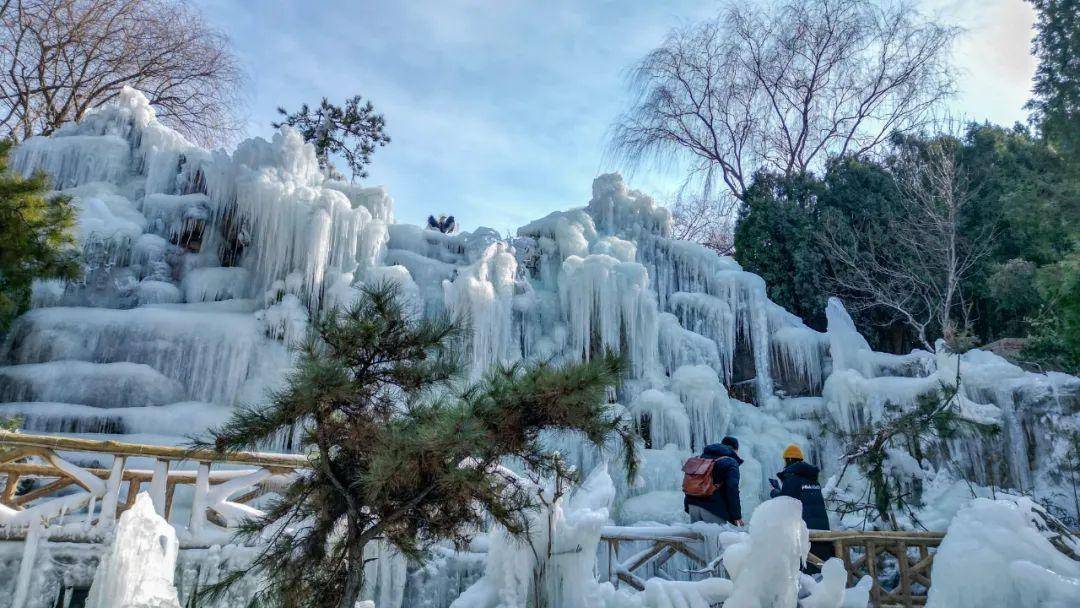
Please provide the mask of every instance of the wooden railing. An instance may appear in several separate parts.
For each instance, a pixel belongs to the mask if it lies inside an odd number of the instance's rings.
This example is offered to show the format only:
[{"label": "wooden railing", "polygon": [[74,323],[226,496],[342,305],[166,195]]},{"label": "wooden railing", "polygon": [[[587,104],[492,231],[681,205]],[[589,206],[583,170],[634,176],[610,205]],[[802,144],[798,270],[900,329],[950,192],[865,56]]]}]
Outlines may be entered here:
[{"label": "wooden railing", "polygon": [[[273,489],[288,483],[297,470],[309,466],[303,455],[252,453],[219,453],[214,451],[37,435],[0,431],[0,476],[5,480],[0,502],[0,535],[8,539],[23,538],[33,524],[49,529],[48,536],[52,540],[97,541],[142,490],[148,492],[158,513],[170,521],[176,528],[183,547],[209,546],[230,539],[232,529],[244,518],[261,514],[261,510],[249,504]],[[188,514],[186,521],[173,522],[178,500],[185,500],[183,511]],[[142,460],[150,468],[128,468],[129,462]]]},{"label": "wooden railing", "polygon": [[[645,588],[644,580],[634,572],[650,566],[658,568],[675,556],[681,554],[687,557],[700,568],[707,566],[705,557],[691,546],[704,540],[700,534],[687,528],[677,526],[665,527],[632,527],[608,526],[603,529],[601,539],[607,545],[606,558],[606,576],[617,588],[621,582],[641,591]],[[634,553],[620,557],[620,547],[632,544],[637,549]],[[643,542],[645,548],[639,548]]]},{"label": "wooden railing", "polygon": [[[811,543],[829,543],[835,555],[843,561],[849,577],[848,585],[853,586],[865,575],[869,575],[874,584],[871,590],[871,605],[876,608],[925,605],[934,555],[944,535],[940,532],[905,532],[840,531],[836,532],[810,532]],[[682,570],[682,574],[706,576],[716,575],[722,567],[722,559],[709,563],[696,547],[705,540],[702,535],[685,526],[663,527],[608,527],[603,530],[601,541],[607,545],[606,577],[615,585],[624,583],[640,590],[644,588],[644,580],[638,571],[658,568],[676,555],[685,555],[696,568]],[[879,576],[885,566],[895,567],[897,575],[886,580]],[[807,562],[820,566],[824,561],[812,551]],[[633,543],[632,552],[619,549]]]},{"label": "wooden railing", "polygon": [[[903,531],[836,531],[832,532],[811,532],[811,543],[830,543],[836,556],[842,560],[848,573],[848,585],[853,585],[865,575],[869,575],[873,583],[871,590],[871,605],[875,607],[908,606],[924,606],[931,583],[931,569],[936,551],[945,535],[941,532]],[[896,574],[885,580],[879,575],[883,566],[895,568]],[[822,560],[813,554],[813,548],[807,561],[820,565]]]}]

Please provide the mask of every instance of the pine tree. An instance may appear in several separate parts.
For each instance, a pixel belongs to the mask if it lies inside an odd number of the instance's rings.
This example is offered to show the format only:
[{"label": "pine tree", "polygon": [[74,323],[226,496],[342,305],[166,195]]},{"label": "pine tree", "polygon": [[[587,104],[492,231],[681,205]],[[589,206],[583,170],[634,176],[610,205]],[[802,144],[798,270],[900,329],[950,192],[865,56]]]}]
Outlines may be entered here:
[{"label": "pine tree", "polygon": [[264,546],[250,567],[231,574],[203,593],[213,599],[244,575],[262,575],[266,583],[253,600],[253,605],[292,608],[354,607],[363,586],[364,546],[381,539],[408,557],[422,560],[425,548],[437,541],[466,542],[468,534],[493,520],[514,533],[526,532],[525,510],[534,506],[535,497],[497,465],[510,457],[536,475],[566,475],[558,455],[547,452],[539,437],[542,430],[576,431],[597,446],[619,436],[631,476],[634,468],[634,440],[628,425],[611,413],[606,396],[623,371],[621,360],[609,354],[581,364],[496,366],[478,383],[464,384],[458,352],[465,325],[452,317],[410,318],[395,286],[383,284],[366,288],[354,304],[317,320],[285,387],[264,406],[243,407],[213,435],[213,446],[224,451],[251,449],[298,424],[302,428],[301,449],[311,456],[312,474],[297,479],[261,519],[251,520],[240,530],[241,540],[259,540]]},{"label": "pine tree", "polygon": [[385,118],[376,111],[371,101],[363,102],[360,94],[347,99],[343,106],[333,105],[324,97],[318,108],[312,110],[307,104],[303,104],[298,112],[290,113],[280,106],[277,112],[285,117],[281,122],[272,123],[275,128],[288,125],[296,128],[306,140],[314,145],[320,167],[332,177],[340,178],[330,159],[331,155],[342,154],[354,180],[368,177],[365,167],[372,162],[371,157],[377,147],[385,146],[391,141],[385,130]]},{"label": "pine tree", "polygon": [[1028,104],[1047,139],[1062,146],[1074,159],[1080,152],[1080,63],[1077,59],[1080,55],[1080,0],[1029,0],[1037,12],[1036,31],[1032,49],[1039,61],[1034,79],[1033,98]]},{"label": "pine tree", "polygon": [[80,271],[71,230],[75,220],[75,211],[67,197],[43,195],[49,190],[45,175],[37,174],[27,180],[8,171],[8,156],[11,146],[10,142],[0,142],[0,335],[4,332],[12,319],[27,309],[30,301],[31,286],[34,279],[75,279]]}]

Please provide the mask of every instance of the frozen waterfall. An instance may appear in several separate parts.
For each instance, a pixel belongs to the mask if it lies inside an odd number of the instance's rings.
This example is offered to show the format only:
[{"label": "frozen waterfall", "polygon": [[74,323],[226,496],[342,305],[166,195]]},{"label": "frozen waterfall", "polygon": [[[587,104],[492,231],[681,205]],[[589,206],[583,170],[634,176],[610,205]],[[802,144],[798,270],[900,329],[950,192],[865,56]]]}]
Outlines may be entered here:
[{"label": "frozen waterfall", "polygon": [[[323,178],[311,145],[286,126],[269,141],[251,138],[230,154],[201,150],[159,123],[143,95],[127,88],[114,105],[90,113],[84,120],[22,143],[12,152],[12,167],[25,174],[43,170],[78,208],[76,238],[86,257],[85,279],[65,285],[47,281],[34,286],[34,309],[17,320],[0,345],[0,412],[22,416],[25,428],[34,432],[141,437],[174,444],[221,421],[235,404],[262,400],[290,366],[289,344],[302,336],[312,315],[349,301],[363,284],[388,280],[400,285],[415,314],[458,313],[472,320],[466,348],[474,375],[496,362],[585,360],[610,348],[630,361],[629,375],[611,398],[634,417],[645,441],[639,480],[603,484],[604,505],[568,503],[565,516],[581,510],[580,535],[593,543],[594,515],[622,524],[683,522],[678,470],[685,457],[729,433],[740,436],[745,513],[764,501],[784,445],[798,442],[821,465],[825,478],[837,472],[841,446],[834,431],[850,431],[877,421],[891,408],[911,408],[920,397],[960,381],[962,416],[1001,428],[1001,438],[953,440],[950,460],[916,462],[913,469],[943,471],[981,483],[1022,489],[1065,511],[1076,509],[1058,470],[1066,455],[1059,438],[1080,425],[1080,378],[1029,373],[988,352],[886,354],[872,352],[838,300],[828,302],[828,331],[816,332],[769,300],[763,279],[698,244],[670,238],[671,214],[646,194],[630,189],[617,173],[597,177],[585,205],[533,221],[509,239],[488,228],[452,235],[394,222],[391,197],[381,188],[363,188]],[[583,470],[592,470],[604,455],[579,448],[572,438],[552,436],[550,444]],[[488,567],[488,578],[509,576]],[[490,551],[505,551],[494,539]]]}]

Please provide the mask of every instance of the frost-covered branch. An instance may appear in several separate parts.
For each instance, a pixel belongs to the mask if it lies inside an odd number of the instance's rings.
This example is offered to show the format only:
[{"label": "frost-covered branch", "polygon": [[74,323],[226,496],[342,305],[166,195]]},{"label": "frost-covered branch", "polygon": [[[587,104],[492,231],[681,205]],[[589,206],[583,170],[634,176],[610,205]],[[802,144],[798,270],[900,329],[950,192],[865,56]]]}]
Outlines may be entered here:
[{"label": "frost-covered branch", "polygon": [[884,230],[851,231],[839,218],[826,216],[820,239],[835,267],[831,280],[836,288],[853,296],[849,300],[856,309],[879,308],[890,312],[912,329],[923,347],[932,352],[934,335],[941,336],[954,347],[970,327],[970,305],[965,298],[965,287],[978,263],[991,250],[994,234],[987,232],[971,235],[964,225],[964,215],[974,196],[967,174],[957,161],[949,139],[943,137],[933,141],[923,149],[902,149],[892,168],[898,194],[899,212],[893,217],[883,219]]}]

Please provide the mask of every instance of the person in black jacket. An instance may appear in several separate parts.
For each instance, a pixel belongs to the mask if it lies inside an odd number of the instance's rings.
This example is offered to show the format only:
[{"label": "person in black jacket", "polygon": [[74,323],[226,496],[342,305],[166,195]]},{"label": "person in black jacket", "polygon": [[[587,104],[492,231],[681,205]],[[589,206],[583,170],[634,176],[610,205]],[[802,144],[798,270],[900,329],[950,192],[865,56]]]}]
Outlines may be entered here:
[{"label": "person in black jacket", "polygon": [[703,521],[713,523],[731,523],[738,526],[743,526],[739,488],[740,477],[739,468],[743,461],[737,453],[739,444],[737,438],[729,436],[724,438],[720,444],[711,444],[704,447],[701,457],[715,460],[712,470],[712,479],[717,488],[711,496],[694,496],[684,495],[684,509],[690,516],[691,522]]},{"label": "person in black jacket", "polygon": [[[819,482],[820,469],[805,461],[803,453],[799,446],[791,444],[783,452],[785,468],[777,474],[780,483],[773,482],[774,488],[771,493],[771,497],[788,496],[802,501],[802,518],[810,530],[830,530],[830,524]],[[825,561],[834,555],[834,548],[831,542],[811,542],[811,553]],[[809,574],[817,573],[819,568],[808,564],[806,571]]]}]

